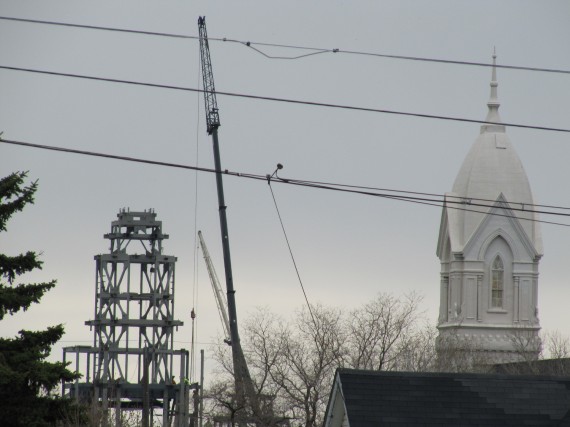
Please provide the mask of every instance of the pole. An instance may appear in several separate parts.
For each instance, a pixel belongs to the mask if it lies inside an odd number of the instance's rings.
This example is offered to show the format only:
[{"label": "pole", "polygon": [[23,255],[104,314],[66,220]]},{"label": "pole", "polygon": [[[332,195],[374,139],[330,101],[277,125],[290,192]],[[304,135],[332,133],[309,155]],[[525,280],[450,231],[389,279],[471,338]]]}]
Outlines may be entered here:
[{"label": "pole", "polygon": [[199,409],[199,427],[203,427],[203,408],[204,410],[203,400],[204,396],[203,395],[204,373],[204,350],[202,349],[200,350],[201,356],[200,354],[201,360],[201,367],[199,393],[200,393],[199,400],[200,398]]},{"label": "pole", "polygon": [[142,381],[143,395],[142,423],[142,427],[149,427],[149,415],[150,417],[149,404],[149,354],[148,347],[145,346],[143,356],[143,377]]}]

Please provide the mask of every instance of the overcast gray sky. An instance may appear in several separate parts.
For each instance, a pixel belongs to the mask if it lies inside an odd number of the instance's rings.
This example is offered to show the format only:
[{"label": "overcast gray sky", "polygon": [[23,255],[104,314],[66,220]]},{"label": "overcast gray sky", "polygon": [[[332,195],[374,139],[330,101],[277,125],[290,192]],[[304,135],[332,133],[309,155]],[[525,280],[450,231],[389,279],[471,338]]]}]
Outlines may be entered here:
[{"label": "overcast gray sky", "polygon": [[[249,41],[489,63],[495,45],[499,63],[570,70],[570,4],[566,1],[334,1],[148,2],[0,1],[0,15],[197,36],[197,16],[206,15],[209,36]],[[121,207],[139,210],[153,207],[170,237],[165,252],[178,256],[176,316],[187,324],[176,334],[177,346],[189,349],[196,227],[202,229],[220,276],[223,272],[214,175],[174,169],[0,144],[0,175],[24,169],[41,182],[35,204],[13,218],[1,239],[1,251],[12,254],[28,250],[43,251],[44,270],[25,277],[29,282],[58,278],[58,286],[29,311],[0,322],[0,336],[11,336],[22,328],[40,328],[64,322],[67,331],[61,345],[88,344],[93,336],[83,322],[94,317],[94,255],[109,250],[103,237]],[[222,167],[235,171],[263,174],[272,173],[278,161],[285,166],[280,176],[441,194],[450,190],[460,165],[479,132],[479,125],[219,96]],[[309,300],[350,309],[385,291],[398,295],[413,289],[425,295],[424,307],[435,324],[439,302],[439,261],[435,254],[441,212],[440,208],[383,199],[274,184],[274,189]],[[34,74],[0,69],[0,129],[8,139],[213,168],[211,143],[205,131],[202,95],[197,93]],[[295,60],[269,59],[239,43],[210,42],[216,89],[224,91],[484,120],[491,72],[489,68],[389,59],[359,55],[326,53]],[[0,65],[30,68],[195,88],[200,87],[198,41],[15,22],[0,20]],[[228,176],[225,183],[239,319],[261,304],[287,317],[304,303],[267,184]],[[570,75],[499,69],[498,74],[502,118],[506,122],[570,128]],[[507,131],[527,171],[537,203],[569,206],[570,134],[511,128]],[[540,265],[539,298],[542,328],[570,333],[569,227],[542,225],[545,253]],[[221,329],[201,254],[198,263],[199,348],[206,348]],[[259,47],[268,54],[295,56],[307,51]]]}]

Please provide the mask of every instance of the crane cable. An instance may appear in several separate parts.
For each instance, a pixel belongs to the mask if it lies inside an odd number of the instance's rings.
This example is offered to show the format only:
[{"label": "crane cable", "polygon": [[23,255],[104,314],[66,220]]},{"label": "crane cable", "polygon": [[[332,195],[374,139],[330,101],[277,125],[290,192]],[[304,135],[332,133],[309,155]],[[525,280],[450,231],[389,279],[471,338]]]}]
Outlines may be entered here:
[{"label": "crane cable", "polygon": [[[197,333],[198,321],[196,317],[196,312],[198,308],[198,298],[199,294],[198,277],[198,243],[197,239],[198,225],[197,227],[198,219],[198,169],[195,169],[194,213],[194,227],[193,236],[194,240],[193,251],[193,277],[192,300],[193,307],[191,311],[192,325],[192,338],[191,349],[190,372],[190,381],[194,382],[196,366],[196,342],[198,339]],[[199,93],[196,93],[197,104],[196,115],[196,133],[195,137],[196,151],[195,155],[197,167],[199,164],[199,154],[200,110],[200,98]],[[198,60],[198,87],[200,79],[200,64]]]}]

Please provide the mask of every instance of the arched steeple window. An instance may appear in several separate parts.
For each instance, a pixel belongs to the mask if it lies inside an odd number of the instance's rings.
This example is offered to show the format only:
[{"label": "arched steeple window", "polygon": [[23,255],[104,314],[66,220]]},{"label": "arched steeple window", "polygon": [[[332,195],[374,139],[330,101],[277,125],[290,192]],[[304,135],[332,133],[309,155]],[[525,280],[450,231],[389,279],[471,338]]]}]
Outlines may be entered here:
[{"label": "arched steeple window", "polygon": [[498,254],[494,260],[491,269],[491,304],[492,308],[502,308],[503,304],[504,282],[504,266],[501,258]]}]

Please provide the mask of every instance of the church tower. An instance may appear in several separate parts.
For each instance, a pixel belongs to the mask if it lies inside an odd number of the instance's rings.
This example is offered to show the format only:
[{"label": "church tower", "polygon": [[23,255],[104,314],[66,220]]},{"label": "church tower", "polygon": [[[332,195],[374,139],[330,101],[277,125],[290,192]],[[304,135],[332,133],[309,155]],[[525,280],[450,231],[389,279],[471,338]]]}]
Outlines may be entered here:
[{"label": "church tower", "polygon": [[444,348],[466,349],[490,362],[506,362],[537,355],[540,347],[537,295],[539,261],[543,253],[540,225],[534,207],[529,181],[518,156],[506,133],[498,111],[500,104],[497,96],[496,57],[493,53],[491,92],[486,121],[494,123],[481,125],[480,133],[463,162],[450,193],[446,193],[442,214],[437,251],[441,264],[441,292],[438,325],[438,349],[441,353]]}]

